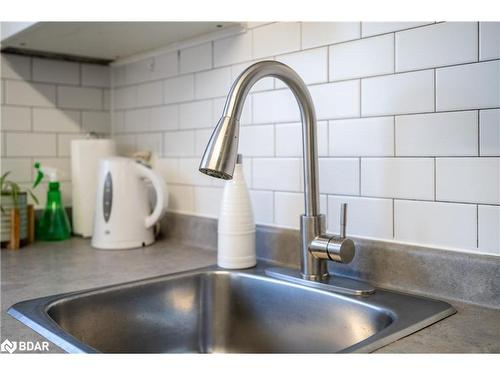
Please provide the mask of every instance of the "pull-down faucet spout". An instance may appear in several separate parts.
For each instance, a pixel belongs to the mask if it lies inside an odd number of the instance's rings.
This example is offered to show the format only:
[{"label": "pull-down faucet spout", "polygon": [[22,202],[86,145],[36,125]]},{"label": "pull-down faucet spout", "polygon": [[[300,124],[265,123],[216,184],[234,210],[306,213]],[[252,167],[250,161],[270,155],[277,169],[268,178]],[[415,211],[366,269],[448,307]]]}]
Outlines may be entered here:
[{"label": "pull-down faucet spout", "polygon": [[217,178],[228,179],[232,178],[238,151],[239,121],[247,94],[255,83],[265,77],[274,77],[280,79],[290,88],[296,99],[300,109],[302,125],[305,214],[301,216],[301,273],[303,278],[310,280],[323,280],[329,277],[325,260],[332,260],[347,263],[351,261],[354,255],[354,244],[351,240],[340,237],[325,237],[325,217],[319,213],[318,163],[316,131],[317,127],[314,106],[309,92],[304,82],[295,71],[286,65],[275,61],[262,61],[252,65],[242,72],[233,84],[227,97],[223,113],[210,139],[200,164],[199,170],[203,173]]}]

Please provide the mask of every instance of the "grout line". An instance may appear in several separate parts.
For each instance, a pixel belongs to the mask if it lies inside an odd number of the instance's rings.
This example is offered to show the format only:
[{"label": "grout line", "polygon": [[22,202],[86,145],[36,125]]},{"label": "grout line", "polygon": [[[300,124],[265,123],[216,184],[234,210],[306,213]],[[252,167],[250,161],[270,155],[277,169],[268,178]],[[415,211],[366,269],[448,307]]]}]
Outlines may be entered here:
[{"label": "grout line", "polygon": [[480,59],[480,22],[477,22],[477,60],[479,63]]},{"label": "grout line", "polygon": [[[333,193],[327,192],[329,193],[321,193],[321,195],[327,195],[333,197],[347,197],[351,198],[374,199],[383,200],[406,201],[412,202],[433,203],[443,204],[462,205],[477,206],[477,205],[493,207],[500,207],[500,204],[487,203],[479,202],[472,202],[452,201],[440,200],[436,201],[428,199],[407,198],[403,197],[391,197],[369,196],[370,195],[362,196],[347,194]],[[299,194],[304,194],[303,190],[277,190],[274,188],[251,187],[250,190],[256,190],[264,192],[282,193]],[[195,187],[213,187],[213,185],[207,185],[199,184],[195,185],[186,183],[170,182],[170,184],[178,186]],[[170,160],[176,157],[168,157]]]},{"label": "grout line", "polygon": [[[500,58],[493,58],[479,61],[471,61],[445,65],[440,65],[407,70],[397,71],[386,73],[364,76],[343,79],[324,82],[322,83],[331,83],[363,78],[372,78],[416,72],[434,69],[440,69],[475,64],[479,64],[496,61],[500,61]],[[120,85],[115,88],[121,88],[139,85],[156,81],[164,81],[192,74],[209,72],[215,69],[232,68],[242,64],[250,64],[263,59],[252,59],[246,61],[209,69],[204,69],[199,71],[183,73],[176,75],[160,79],[148,80]],[[310,49],[326,48],[325,46],[320,47],[315,47]],[[328,47],[335,46],[336,44],[328,45]],[[282,55],[276,55],[276,57],[281,57]],[[8,78],[15,81],[17,79]],[[49,82],[39,82],[42,83],[51,83]],[[62,84],[66,86],[71,84]],[[297,51],[291,53],[297,53]],[[272,56],[268,57],[272,59]],[[315,84],[321,84],[320,82]],[[290,53],[284,54],[287,55]]]},{"label": "grout line", "polygon": [[362,111],[362,81],[363,80],[359,79],[359,116],[362,116],[363,112]]},{"label": "grout line", "polygon": [[477,110],[477,140],[478,152],[477,156],[480,157],[481,155],[481,149],[480,151],[481,143],[480,139],[481,135],[481,127],[480,110]]},{"label": "grout line", "polygon": [[392,238],[395,238],[395,205],[395,200],[393,197],[392,202]]},{"label": "grout line", "polygon": [[434,201],[438,200],[437,199],[437,177],[436,179],[437,174],[436,165],[437,167],[436,157],[434,157],[433,160],[433,169],[434,175],[433,173],[434,185]]},{"label": "grout line", "polygon": [[476,248],[479,248],[479,205],[476,205]]},{"label": "grout line", "polygon": [[394,31],[393,36],[393,72],[396,72],[396,34]]},{"label": "grout line", "polygon": [[393,122],[392,120],[393,130],[393,157],[396,157],[397,153],[396,148],[397,150],[397,145],[396,138],[397,134],[396,133],[396,116],[392,116]]},{"label": "grout line", "polygon": [[358,191],[358,195],[361,196],[361,192],[362,182],[361,184],[362,175],[361,171],[362,165],[362,159],[360,156],[358,162],[359,167],[358,174],[359,184]]},{"label": "grout line", "polygon": [[437,75],[437,71],[438,70],[434,69],[433,80],[433,85],[434,107],[434,112],[438,111],[437,110]]}]

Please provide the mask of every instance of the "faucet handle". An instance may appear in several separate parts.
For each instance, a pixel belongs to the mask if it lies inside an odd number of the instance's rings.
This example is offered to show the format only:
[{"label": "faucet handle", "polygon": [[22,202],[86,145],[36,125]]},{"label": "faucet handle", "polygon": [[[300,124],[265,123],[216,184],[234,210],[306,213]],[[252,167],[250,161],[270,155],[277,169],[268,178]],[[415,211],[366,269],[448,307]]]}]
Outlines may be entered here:
[{"label": "faucet handle", "polygon": [[354,257],[355,253],[355,245],[353,241],[346,237],[347,213],[347,203],[342,203],[340,206],[340,235],[337,236],[325,234],[318,236],[312,240],[309,246],[309,249],[316,258],[334,261],[341,263],[350,263]]},{"label": "faucet handle", "polygon": [[346,238],[347,215],[347,203],[341,203],[340,208],[340,229],[339,233],[341,239]]}]

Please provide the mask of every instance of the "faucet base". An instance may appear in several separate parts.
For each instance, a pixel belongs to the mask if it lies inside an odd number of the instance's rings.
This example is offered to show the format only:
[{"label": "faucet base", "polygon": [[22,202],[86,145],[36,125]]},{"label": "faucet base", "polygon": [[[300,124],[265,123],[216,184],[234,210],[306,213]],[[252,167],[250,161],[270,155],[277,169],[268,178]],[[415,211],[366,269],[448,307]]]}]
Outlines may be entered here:
[{"label": "faucet base", "polygon": [[291,268],[277,267],[272,267],[265,270],[265,274],[271,277],[278,279],[292,282],[297,284],[324,290],[351,295],[360,295],[358,296],[369,295],[375,293],[375,289],[369,284],[351,279],[342,277],[330,277],[325,280],[309,280],[302,278],[300,272]]}]

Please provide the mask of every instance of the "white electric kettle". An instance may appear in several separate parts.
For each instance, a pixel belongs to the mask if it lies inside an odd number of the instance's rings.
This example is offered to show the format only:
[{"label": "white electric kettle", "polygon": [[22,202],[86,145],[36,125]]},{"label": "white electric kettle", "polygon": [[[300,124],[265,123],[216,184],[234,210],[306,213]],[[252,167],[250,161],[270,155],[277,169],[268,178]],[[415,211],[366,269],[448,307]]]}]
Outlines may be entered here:
[{"label": "white electric kettle", "polygon": [[[168,201],[166,184],[162,177],[149,168],[131,159],[123,157],[108,157],[100,160],[99,167],[98,182],[95,206],[93,234],[91,243],[93,247],[103,249],[121,249],[142,247],[152,244],[155,240],[154,226],[164,215]],[[152,213],[149,199],[148,186],[145,179],[150,180],[156,193],[156,203]]]}]

